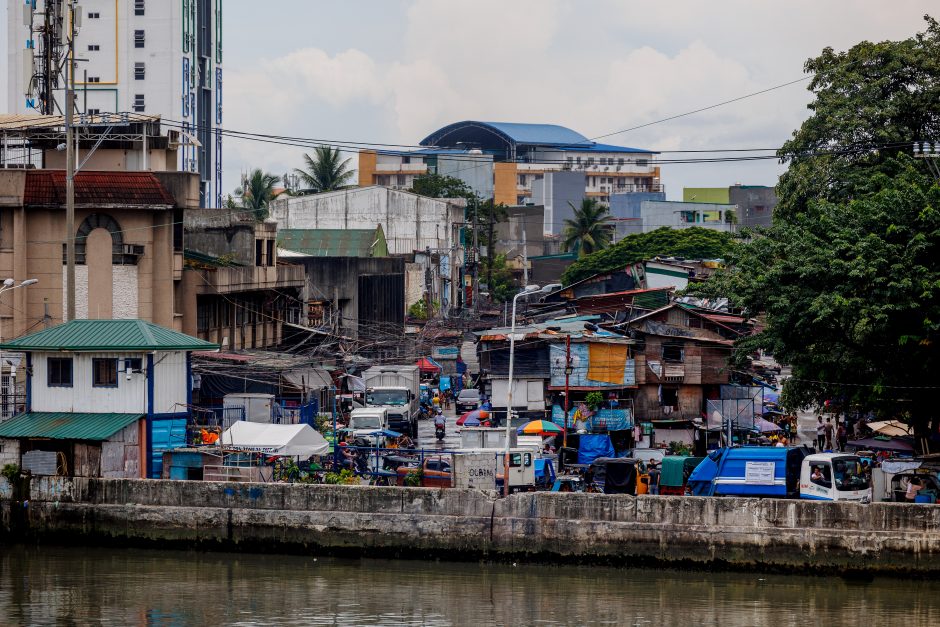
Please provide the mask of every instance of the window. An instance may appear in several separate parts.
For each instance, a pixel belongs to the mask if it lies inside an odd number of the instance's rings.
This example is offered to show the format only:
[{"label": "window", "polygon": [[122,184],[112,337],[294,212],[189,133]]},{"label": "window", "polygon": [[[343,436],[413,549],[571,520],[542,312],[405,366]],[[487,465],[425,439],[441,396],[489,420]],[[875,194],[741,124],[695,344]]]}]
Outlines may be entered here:
[{"label": "window", "polygon": [[145,16],[145,0],[135,0],[134,5],[135,16]]},{"label": "window", "polygon": [[89,12],[88,14],[88,18],[91,19],[99,19],[100,17],[100,12]]},{"label": "window", "polygon": [[403,156],[402,159],[402,164],[410,164],[411,162],[411,158],[408,156]]},{"label": "window", "polygon": [[579,155],[576,159],[576,162],[579,166],[582,162],[582,159]]},{"label": "window", "polygon": [[100,83],[100,77],[96,76],[90,76],[86,79],[88,83]]},{"label": "window", "polygon": [[396,181],[398,186],[404,186],[407,184],[405,175],[396,175]]},{"label": "window", "polygon": [[524,175],[518,175],[517,180],[517,184],[523,187],[526,183],[526,176]]},{"label": "window", "polygon": [[123,360],[122,367],[125,372],[128,370],[135,373],[141,373],[143,370],[143,362],[142,358],[127,358]]},{"label": "window", "polygon": [[145,80],[145,63],[141,62],[137,62],[134,66],[134,76],[135,80]]},{"label": "window", "polygon": [[622,166],[624,165],[624,158],[619,158],[618,161],[617,165]]},{"label": "window", "polygon": [[134,33],[135,48],[145,48],[145,30],[135,30]]},{"label": "window", "polygon": [[640,167],[648,167],[649,163],[649,159],[637,159],[636,164]]},{"label": "window", "polygon": [[831,488],[831,472],[829,464],[810,464],[810,481],[814,484],[827,488]]},{"label": "window", "polygon": [[100,49],[100,45],[96,44],[91,44],[87,47],[89,51],[99,51]]},{"label": "window", "polygon": [[111,358],[96,358],[92,360],[93,380],[93,386],[98,387],[117,387],[117,372],[118,360]]},{"label": "window", "polygon": [[669,388],[663,387],[661,394],[661,406],[666,407],[670,407],[677,409],[679,405],[678,400],[678,388]]},{"label": "window", "polygon": [[275,266],[275,247],[274,249],[275,240],[271,239],[266,241],[267,266]]},{"label": "window", "polygon": [[145,112],[145,98],[144,94],[135,94],[133,108],[135,112]]},{"label": "window", "polygon": [[684,355],[683,345],[679,344],[663,344],[662,349],[662,357],[663,361],[672,362],[682,362]]},{"label": "window", "polygon": [[263,240],[259,239],[256,239],[255,248],[255,266],[263,266]]},{"label": "window", "polygon": [[73,384],[73,362],[72,358],[47,358],[47,385],[50,387],[71,387]]},{"label": "window", "polygon": [[587,165],[590,166],[594,164],[594,158],[592,157],[588,157],[587,160]]},{"label": "window", "polygon": [[87,115],[100,115],[101,112],[99,108],[88,108],[86,112]]}]

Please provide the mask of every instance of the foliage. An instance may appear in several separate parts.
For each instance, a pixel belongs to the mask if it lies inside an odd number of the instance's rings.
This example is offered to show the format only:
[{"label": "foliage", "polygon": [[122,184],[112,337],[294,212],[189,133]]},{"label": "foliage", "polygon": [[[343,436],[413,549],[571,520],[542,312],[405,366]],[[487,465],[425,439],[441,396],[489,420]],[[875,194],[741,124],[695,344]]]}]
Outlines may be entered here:
[{"label": "foliage", "polygon": [[688,444],[678,441],[671,441],[668,445],[669,455],[676,455],[687,456],[691,455],[691,450]]},{"label": "foliage", "polygon": [[243,177],[241,187],[235,190],[234,195],[240,199],[242,207],[252,210],[257,221],[263,221],[268,215],[268,205],[274,196],[273,189],[280,182],[280,177],[269,173],[265,173],[260,169],[253,169],[248,176]]},{"label": "foliage", "polygon": [[10,463],[3,466],[2,471],[0,471],[0,475],[4,476],[12,485],[20,474],[20,469],[18,465]]},{"label": "foliage", "polygon": [[491,300],[498,303],[509,301],[519,291],[513,275],[507,264],[506,255],[496,255],[484,259],[482,264],[483,276],[487,277],[487,289],[490,295]]},{"label": "foliage", "polygon": [[606,249],[576,260],[565,272],[562,277],[563,282],[567,285],[599,273],[621,270],[631,264],[661,256],[673,256],[702,259],[721,258],[728,256],[733,248],[733,239],[730,234],[701,227],[692,227],[684,229],[672,229],[668,227],[662,227],[651,232],[630,235]]},{"label": "foliage", "polygon": [[331,472],[326,473],[324,477],[324,483],[336,485],[356,485],[360,483],[359,479],[355,475],[350,469],[342,469],[339,473]]},{"label": "foliage", "polygon": [[612,241],[613,229],[610,220],[609,209],[593,198],[584,198],[580,206],[576,208],[570,201],[569,205],[574,212],[573,218],[564,220],[563,247],[565,251],[577,251],[580,258],[608,247]]},{"label": "foliage", "polygon": [[328,146],[319,146],[314,149],[313,156],[305,153],[303,157],[306,169],[296,168],[294,170],[305,190],[315,193],[320,193],[342,189],[351,185],[355,170],[350,169],[351,158],[343,159],[339,149]]},{"label": "foliage", "polygon": [[[940,28],[929,17],[927,32],[901,42],[861,43],[845,53],[835,54],[829,48],[805,66],[816,74],[811,87],[817,93],[810,116],[783,149],[788,154],[839,146],[838,153],[815,158],[804,155],[789,157],[790,165],[779,186],[781,197],[772,227],[755,234],[746,234],[746,243],[734,249],[728,269],[715,275],[700,291],[708,295],[724,295],[751,314],[764,314],[763,332],[738,343],[739,353],[768,348],[780,362],[791,364],[793,376],[784,385],[783,405],[797,408],[831,399],[843,407],[854,406],[886,415],[909,415],[916,433],[924,434],[935,401],[932,390],[916,388],[936,385],[934,374],[940,364],[940,188],[923,163],[908,155],[911,139],[940,134],[940,64]],[[907,145],[871,150],[871,145],[904,141]]]},{"label": "foliage", "polygon": [[[419,320],[427,320],[428,318],[427,303],[424,297],[409,307],[408,313],[410,317]],[[432,301],[431,306],[433,311],[439,310],[440,306],[440,301]]]},{"label": "foliage", "polygon": [[604,402],[604,398],[602,393],[597,391],[589,392],[585,397],[585,402],[592,411],[596,411],[602,406]]},{"label": "foliage", "polygon": [[321,433],[331,433],[333,428],[332,419],[332,415],[328,413],[319,413],[315,418],[315,429]]},{"label": "foliage", "polygon": [[423,474],[423,469],[419,468],[409,471],[405,476],[403,482],[404,486],[409,487],[420,487],[422,482]]},{"label": "foliage", "polygon": [[902,166],[894,157],[911,153],[912,141],[933,140],[940,136],[940,76],[940,24],[926,15],[927,28],[924,32],[902,41],[862,42],[839,54],[826,47],[821,55],[806,62],[805,70],[814,75],[809,89],[815,92],[815,99],[808,107],[812,114],[783,146],[778,154],[790,166],[778,185],[779,204],[774,211],[775,218],[804,211],[812,200],[822,197],[838,202],[877,192],[880,186],[874,179],[879,174],[894,176]]},{"label": "foliage", "polygon": [[463,198],[469,200],[477,198],[467,183],[458,178],[439,174],[430,173],[415,177],[412,186],[412,191],[417,194],[433,198]]}]

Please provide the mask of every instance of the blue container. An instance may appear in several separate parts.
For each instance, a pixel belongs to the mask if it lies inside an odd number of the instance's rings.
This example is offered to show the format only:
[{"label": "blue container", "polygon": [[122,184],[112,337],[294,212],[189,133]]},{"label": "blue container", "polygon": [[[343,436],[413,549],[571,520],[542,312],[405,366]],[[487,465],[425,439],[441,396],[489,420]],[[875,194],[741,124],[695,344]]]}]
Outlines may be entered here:
[{"label": "blue container", "polygon": [[924,503],[931,504],[936,503],[936,498],[932,495],[925,494],[921,495],[920,494],[915,496],[915,503]]}]

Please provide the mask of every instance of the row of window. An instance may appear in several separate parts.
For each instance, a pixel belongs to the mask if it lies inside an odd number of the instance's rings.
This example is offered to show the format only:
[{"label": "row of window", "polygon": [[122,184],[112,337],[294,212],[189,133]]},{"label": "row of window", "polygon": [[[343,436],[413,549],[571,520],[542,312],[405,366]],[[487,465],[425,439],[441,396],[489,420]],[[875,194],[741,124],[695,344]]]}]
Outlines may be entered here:
[{"label": "row of window", "polygon": [[[111,358],[93,358],[92,363],[92,386],[97,387],[117,387],[119,368],[125,370],[129,369],[134,372],[142,372],[142,358],[134,358],[119,359]],[[73,387],[73,358],[47,358],[47,386],[52,387]]]},{"label": "row of window", "polygon": [[[135,16],[145,16],[145,10],[146,0],[134,0],[134,12]],[[100,19],[101,15],[100,12],[88,12],[88,19]]]},{"label": "row of window", "polygon": [[[625,165],[625,158],[610,158],[600,157],[598,161],[597,165],[605,165],[612,166],[616,165],[621,166]],[[582,157],[576,157],[567,156],[567,163],[570,165],[575,163],[581,166],[582,162]],[[636,159],[636,165],[639,167],[646,167],[650,164],[648,159]],[[584,165],[590,166],[595,165],[595,160],[593,157],[589,157],[584,160]]]}]

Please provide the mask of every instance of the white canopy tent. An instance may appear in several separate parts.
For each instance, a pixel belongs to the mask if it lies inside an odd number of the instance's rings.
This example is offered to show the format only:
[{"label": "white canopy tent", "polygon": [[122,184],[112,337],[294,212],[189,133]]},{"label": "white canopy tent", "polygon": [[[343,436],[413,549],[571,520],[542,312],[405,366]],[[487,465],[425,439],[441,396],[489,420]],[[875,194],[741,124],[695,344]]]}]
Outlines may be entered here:
[{"label": "white canopy tent", "polygon": [[223,449],[262,453],[273,455],[305,457],[326,454],[329,450],[329,445],[322,435],[307,424],[296,424],[286,425],[258,423],[243,421],[237,421],[223,433],[219,441]]}]

